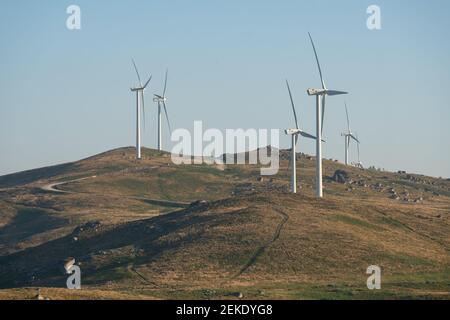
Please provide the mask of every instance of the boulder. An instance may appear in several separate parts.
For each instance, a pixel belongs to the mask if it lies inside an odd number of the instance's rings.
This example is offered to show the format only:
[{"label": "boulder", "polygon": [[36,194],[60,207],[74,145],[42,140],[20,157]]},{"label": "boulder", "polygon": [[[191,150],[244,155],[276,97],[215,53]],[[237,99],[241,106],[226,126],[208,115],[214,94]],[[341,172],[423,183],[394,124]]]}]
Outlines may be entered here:
[{"label": "boulder", "polygon": [[345,183],[348,181],[349,177],[347,172],[343,170],[336,170],[334,174],[331,179],[339,183]]},{"label": "boulder", "polygon": [[200,206],[208,204],[208,201],[206,200],[196,200],[198,201],[191,202],[189,206],[192,207]]}]

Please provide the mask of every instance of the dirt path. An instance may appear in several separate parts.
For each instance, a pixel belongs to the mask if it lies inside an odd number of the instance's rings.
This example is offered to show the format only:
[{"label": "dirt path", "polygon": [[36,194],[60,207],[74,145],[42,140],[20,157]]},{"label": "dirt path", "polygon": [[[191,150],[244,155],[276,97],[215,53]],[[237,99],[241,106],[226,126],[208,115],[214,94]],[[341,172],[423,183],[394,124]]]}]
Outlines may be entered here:
[{"label": "dirt path", "polygon": [[[142,197],[129,197],[127,198],[143,201],[150,204],[165,207],[182,208],[186,208],[190,206],[190,202],[184,202],[167,200],[153,199]],[[98,176],[94,175],[94,176],[85,177],[66,181],[47,184],[39,188],[47,192],[53,192],[63,194],[69,194],[82,193],[80,192],[76,192],[63,190],[56,187],[71,183],[80,181],[88,179],[96,178]]]},{"label": "dirt path", "polygon": [[63,190],[55,188],[55,187],[70,183],[84,180],[94,178],[96,178],[95,174],[94,176],[92,176],[70,180],[62,182],[58,182],[45,185],[41,187],[41,189],[48,192],[65,193],[73,193],[75,192],[67,191]]},{"label": "dirt path", "polygon": [[279,239],[282,230],[289,218],[289,215],[279,208],[273,207],[270,209],[278,213],[282,218],[282,219],[276,228],[272,238],[266,243],[259,247],[251,257],[247,263],[241,268],[239,272],[234,275],[231,279],[235,279],[241,275],[251,267],[256,261],[261,254],[263,254],[266,249],[276,241]]}]

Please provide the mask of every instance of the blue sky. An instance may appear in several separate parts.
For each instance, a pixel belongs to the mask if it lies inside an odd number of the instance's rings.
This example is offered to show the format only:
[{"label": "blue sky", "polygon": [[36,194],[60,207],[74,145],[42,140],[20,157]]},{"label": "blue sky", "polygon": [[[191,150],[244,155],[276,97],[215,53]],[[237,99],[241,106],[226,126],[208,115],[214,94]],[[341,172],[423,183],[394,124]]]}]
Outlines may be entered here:
[{"label": "blue sky", "polygon": [[[146,94],[147,126],[142,143],[150,148],[156,145],[156,108],[150,96],[161,90],[165,68],[169,67],[168,106],[173,128],[193,128],[193,120],[203,120],[206,127],[224,128],[285,128],[294,126],[284,79],[289,78],[302,128],[314,133],[314,99],[306,95],[307,87],[318,87],[320,82],[307,32],[311,32],[315,40],[327,85],[331,89],[350,91],[350,96],[328,98],[324,134],[324,157],[344,160],[344,142],[340,134],[346,128],[344,98],[349,106],[352,128],[361,138],[361,156],[363,163],[392,170],[403,170],[450,178],[450,125],[450,109],[447,91],[450,86],[450,44],[448,40],[450,2],[445,0],[423,1],[380,1],[376,0],[320,1],[199,1],[51,1],[5,1],[0,2],[0,174],[75,160],[117,147],[133,145],[135,140],[135,97],[128,89],[137,82],[130,60],[134,56],[143,78],[151,73],[154,77]],[[366,28],[366,9],[371,3],[381,7],[382,30],[371,31]],[[72,32],[66,28],[66,8],[72,4],[80,5],[82,30]],[[301,140],[300,150],[314,155],[314,142]],[[281,145],[288,148],[290,139],[282,134]],[[356,155],[354,146],[351,155],[354,161]],[[167,138],[163,143],[168,149],[169,142]]]}]

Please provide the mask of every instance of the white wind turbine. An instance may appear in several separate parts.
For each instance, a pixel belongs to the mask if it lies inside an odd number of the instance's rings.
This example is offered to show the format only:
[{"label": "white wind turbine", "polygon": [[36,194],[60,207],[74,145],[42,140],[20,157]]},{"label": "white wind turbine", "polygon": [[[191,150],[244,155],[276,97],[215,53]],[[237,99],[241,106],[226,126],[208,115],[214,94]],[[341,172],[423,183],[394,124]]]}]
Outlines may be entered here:
[{"label": "white wind turbine", "polygon": [[144,121],[144,128],[145,126],[145,120],[144,97],[144,92],[146,88],[152,77],[151,74],[145,85],[142,85],[141,79],[137,68],[134,59],[132,59],[133,65],[137,75],[139,83],[139,86],[130,89],[132,92],[136,92],[136,158],[141,160],[141,143],[140,120],[140,109],[142,109]]},{"label": "white wind turbine", "polygon": [[357,142],[357,146],[358,162],[354,165],[359,168],[364,169],[362,162],[360,160],[360,143],[357,133],[356,136]]},{"label": "white wind turbine", "polygon": [[331,96],[347,94],[347,92],[332,90],[327,89],[324,81],[319,61],[313,40],[309,32],[308,34],[314,51],[321,81],[322,87],[321,89],[311,89],[311,88],[307,90],[308,95],[312,96],[316,96],[316,161],[316,197],[323,197],[322,178],[322,151],[321,147],[323,126],[324,115],[325,109],[325,105],[326,95]]},{"label": "white wind turbine", "polygon": [[169,129],[169,132],[171,132],[171,128],[169,119],[166,107],[166,102],[167,98],[165,94],[166,93],[167,83],[168,70],[166,68],[164,87],[162,95],[160,95],[154,94],[154,96],[153,101],[157,103],[158,107],[158,150],[162,150],[162,128],[161,109],[161,105],[163,106],[165,114]]},{"label": "white wind turbine", "polygon": [[297,193],[296,168],[296,146],[298,139],[298,135],[302,135],[302,136],[307,138],[316,139],[316,137],[299,129],[298,121],[294,104],[293,99],[289,85],[288,81],[286,79],[286,83],[289,94],[291,104],[294,116],[296,127],[295,129],[286,129],[285,132],[287,135],[291,135],[291,142],[292,146],[291,151],[291,157],[290,161],[291,169],[291,193]]},{"label": "white wind turbine", "polygon": [[353,134],[350,129],[350,125],[348,111],[347,107],[346,102],[344,102],[345,106],[347,121],[347,132],[341,133],[342,134],[340,135],[345,137],[345,165],[348,165],[349,155],[349,148],[350,140],[352,139],[356,141],[358,145],[358,150],[359,148],[359,140]]}]

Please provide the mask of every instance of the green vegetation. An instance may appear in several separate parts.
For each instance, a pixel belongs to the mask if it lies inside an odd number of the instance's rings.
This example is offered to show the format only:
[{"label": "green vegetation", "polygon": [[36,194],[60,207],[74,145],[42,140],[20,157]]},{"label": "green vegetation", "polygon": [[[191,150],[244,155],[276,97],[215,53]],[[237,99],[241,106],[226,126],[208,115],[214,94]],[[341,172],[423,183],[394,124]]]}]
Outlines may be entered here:
[{"label": "green vegetation", "polygon": [[[278,176],[260,178],[258,166],[238,165],[215,166],[203,165],[173,165],[167,153],[144,148],[142,161],[135,161],[133,148],[121,148],[69,164],[46,168],[0,177],[0,251],[0,299],[35,298],[37,287],[41,287],[42,294],[55,299],[144,299],[149,298],[236,299],[240,292],[247,299],[449,299],[450,275],[450,199],[444,190],[449,190],[450,182],[429,177],[411,181],[395,173],[359,169],[324,160],[325,175],[330,176],[338,169],[347,171],[351,181],[344,184],[325,179],[325,199],[314,198],[314,161],[301,156],[299,161],[300,189],[296,196],[287,192],[289,186],[288,161],[283,159]],[[64,291],[65,276],[61,271],[61,264],[69,255],[81,264],[84,289],[76,293]],[[382,267],[382,290],[369,291],[366,287],[366,267],[376,263]],[[417,202],[389,199],[392,187],[399,193],[407,192],[412,200],[420,196],[425,200]],[[67,183],[57,186],[66,193],[43,191],[43,187],[57,181]],[[432,193],[439,189],[439,198]],[[209,200],[191,204],[195,200]]]}]

